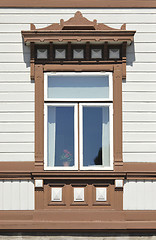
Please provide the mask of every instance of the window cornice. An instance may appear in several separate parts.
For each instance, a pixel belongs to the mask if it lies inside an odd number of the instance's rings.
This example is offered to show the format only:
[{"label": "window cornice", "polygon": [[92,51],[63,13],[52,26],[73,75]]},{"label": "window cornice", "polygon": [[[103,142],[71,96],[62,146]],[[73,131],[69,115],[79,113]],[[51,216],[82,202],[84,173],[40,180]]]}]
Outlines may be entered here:
[{"label": "window cornice", "polygon": [[[30,62],[31,68],[31,79],[34,79],[35,69],[34,71],[35,63],[46,64],[46,63],[51,64],[70,64],[74,63],[83,64],[107,64],[122,63],[123,68],[122,74],[123,78],[126,78],[126,46],[130,44],[134,41],[134,37],[135,31],[126,30],[126,24],[123,24],[120,29],[115,29],[108,26],[102,23],[97,23],[97,20],[91,21],[84,17],[80,11],[77,11],[73,17],[66,21],[61,18],[60,23],[54,23],[49,26],[44,28],[36,29],[35,25],[31,24],[31,31],[22,31],[22,34],[25,44],[30,45],[31,51],[31,58]],[[97,45],[103,44],[103,59],[92,61],[89,58],[89,54],[85,58],[78,61],[79,62],[72,62],[76,60],[71,58],[71,54],[72,49],[71,44],[82,44],[86,46],[86,50],[85,51],[89,53],[90,46],[93,45],[99,46]],[[58,62],[54,61],[57,59],[53,56],[53,45],[57,45],[56,44],[60,45],[66,44],[68,53],[65,59]],[[41,46],[42,49],[45,44],[49,52],[47,55],[47,59],[40,59],[40,61],[36,62],[36,46]],[[109,59],[108,55],[109,47],[115,45],[120,48],[120,59]]]},{"label": "window cornice", "polygon": [[88,41],[94,43],[106,42],[115,43],[120,44],[118,43],[126,42],[130,45],[134,38],[135,31],[132,31],[126,30],[126,24],[122,24],[121,29],[115,29],[108,26],[102,23],[97,23],[97,20],[90,21],[86,18],[82,16],[81,12],[77,11],[75,14],[75,16],[66,21],[65,22],[62,18],[59,23],[54,23],[47,27],[39,29],[36,29],[35,25],[31,23],[31,30],[29,31],[22,31],[22,35],[25,43],[28,44],[32,43],[32,42],[40,44],[38,43],[60,42],[79,42],[79,43]]}]

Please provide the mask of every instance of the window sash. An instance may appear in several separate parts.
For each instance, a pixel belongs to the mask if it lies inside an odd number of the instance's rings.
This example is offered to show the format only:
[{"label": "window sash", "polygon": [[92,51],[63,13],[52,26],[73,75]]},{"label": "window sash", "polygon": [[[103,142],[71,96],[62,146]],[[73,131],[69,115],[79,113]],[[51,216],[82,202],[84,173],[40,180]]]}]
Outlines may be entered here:
[{"label": "window sash", "polygon": [[[44,104],[45,108],[44,129],[44,165],[44,169],[47,170],[64,170],[62,171],[71,170],[102,170],[100,171],[107,170],[113,170],[113,90],[112,73],[110,72],[88,72],[90,73],[86,72],[79,73],[71,72],[61,73],[63,72],[58,72],[56,73],[45,73],[44,90]],[[48,121],[47,116],[48,116],[47,112],[48,106],[74,106],[74,150],[74,154],[75,164],[76,165],[67,167],[59,166],[48,166],[47,163],[47,150],[48,152],[47,143],[47,133],[48,135],[47,128]],[[109,108],[109,123],[110,129],[109,127],[110,141],[110,166],[95,165],[91,166],[83,166],[83,116],[82,112],[83,110],[83,106],[98,106],[96,107],[103,106],[103,107],[108,106]],[[73,75],[74,76],[80,76],[81,74],[89,76],[98,75],[105,75],[109,76],[109,99],[98,99],[94,98],[88,99],[78,99],[72,98],[68,99],[62,98],[64,99],[53,99],[47,98],[47,94],[48,90],[47,91],[48,81],[48,76],[54,75],[65,76],[69,75],[69,76]],[[54,149],[55,147],[55,143],[53,147]],[[53,139],[54,139],[55,142],[55,136]],[[53,102],[55,101],[56,103]],[[77,102],[75,103],[72,102]],[[104,124],[103,127],[104,129]],[[79,153],[78,151],[79,148]],[[79,158],[79,163],[78,161]]]},{"label": "window sash", "polygon": [[[79,123],[80,125],[79,140],[80,152],[79,150],[80,158],[80,170],[113,170],[113,103],[80,103],[79,106]],[[83,107],[88,107],[86,106],[95,107],[104,107],[108,106],[109,108],[109,127],[110,149],[110,153],[109,151],[110,157],[110,166],[105,166],[105,163],[104,166],[100,165],[84,166],[83,163]],[[104,155],[104,148],[102,147],[102,151]],[[102,131],[104,135],[104,131],[102,129]],[[102,145],[104,144],[103,140],[102,142]],[[102,127],[104,128],[104,124]]]},{"label": "window sash", "polygon": [[[47,170],[78,170],[78,105],[73,103],[45,103],[44,108],[44,118],[45,116],[44,125],[44,164],[44,169]],[[51,107],[49,106],[60,107],[70,107],[68,106],[74,107],[74,158],[75,162],[74,166],[66,166],[68,167],[60,166],[54,166],[55,152],[55,132],[53,130],[54,134],[53,137],[53,141],[52,141],[54,144],[52,145],[52,149],[50,149],[50,150],[52,154],[53,162],[52,160],[53,165],[52,166],[48,166],[48,107]],[[53,128],[55,128],[55,122],[52,127]],[[53,115],[54,119],[55,119],[55,114]]]},{"label": "window sash", "polygon": [[[80,101],[84,102],[88,101],[93,102],[101,101],[105,102],[109,101],[113,101],[113,88],[112,73],[110,72],[82,72],[78,73],[74,72],[68,72],[64,73],[58,72],[56,73],[45,73],[44,90],[44,100],[47,101],[58,101],[56,102],[64,101],[73,102],[78,101],[76,102]],[[63,76],[61,77],[68,76],[74,76],[72,77],[81,76],[108,76],[109,82],[108,80],[109,97],[107,98],[101,97],[103,98],[98,98],[94,97],[90,98],[80,98],[82,97],[77,98],[73,97],[74,98],[49,98],[48,95],[48,76]]]}]

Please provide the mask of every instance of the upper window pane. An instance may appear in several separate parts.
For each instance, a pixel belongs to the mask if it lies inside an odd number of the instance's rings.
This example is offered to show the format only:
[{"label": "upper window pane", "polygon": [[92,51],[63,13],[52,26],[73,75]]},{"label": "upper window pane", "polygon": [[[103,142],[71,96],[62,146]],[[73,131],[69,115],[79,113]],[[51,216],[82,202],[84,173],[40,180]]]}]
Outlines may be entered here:
[{"label": "upper window pane", "polygon": [[99,99],[109,99],[111,98],[110,94],[111,90],[111,86],[110,82],[109,75],[97,74],[98,75],[76,74],[74,75],[49,75],[48,77],[48,81],[47,92],[48,98],[59,100],[60,99]]}]

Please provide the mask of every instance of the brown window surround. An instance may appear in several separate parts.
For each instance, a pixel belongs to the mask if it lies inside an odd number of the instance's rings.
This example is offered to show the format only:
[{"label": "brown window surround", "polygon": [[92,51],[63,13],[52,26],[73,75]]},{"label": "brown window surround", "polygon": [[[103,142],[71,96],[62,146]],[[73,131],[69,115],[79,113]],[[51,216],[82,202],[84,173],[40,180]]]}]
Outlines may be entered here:
[{"label": "brown window surround", "polygon": [[80,0],[75,1],[63,0],[65,1],[60,0],[56,0],[50,1],[52,0],[48,0],[42,1],[44,0],[38,0],[34,1],[30,0],[25,1],[23,0],[6,0],[0,2],[0,7],[19,8],[24,8],[22,7],[29,8],[155,8],[156,6],[156,1],[154,0],[147,0],[149,1],[142,0],[108,0],[88,0],[84,1]]},{"label": "brown window surround", "polygon": [[[68,21],[60,20],[60,24],[56,23],[42,29],[36,29],[32,23],[30,31],[22,31],[25,44],[30,44],[31,50],[31,79],[35,79],[35,169],[43,172],[44,158],[44,81],[44,72],[62,72],[69,72],[73,71],[92,72],[107,71],[113,73],[113,107],[114,111],[113,120],[113,141],[114,147],[113,151],[114,153],[114,170],[117,171],[123,167],[122,150],[122,78],[126,78],[126,45],[132,43],[135,31],[127,31],[124,23],[120,29],[114,29],[109,27],[102,23],[97,23],[96,19],[93,22],[83,17],[80,12],[76,12],[75,16],[69,19]],[[35,46],[39,47],[40,43],[43,47],[44,42],[49,42],[49,48],[45,45],[50,51],[48,60],[36,59],[35,56]],[[103,61],[96,60],[90,61],[89,49],[96,44],[98,46],[103,46],[103,54],[106,56]],[[55,44],[66,45],[68,50],[67,59],[58,61],[54,61],[54,49],[58,46]],[[120,52],[122,57],[120,59],[110,60],[108,58],[108,44],[118,45],[122,47]],[[85,59],[72,59],[71,49],[82,47],[84,50]]]}]

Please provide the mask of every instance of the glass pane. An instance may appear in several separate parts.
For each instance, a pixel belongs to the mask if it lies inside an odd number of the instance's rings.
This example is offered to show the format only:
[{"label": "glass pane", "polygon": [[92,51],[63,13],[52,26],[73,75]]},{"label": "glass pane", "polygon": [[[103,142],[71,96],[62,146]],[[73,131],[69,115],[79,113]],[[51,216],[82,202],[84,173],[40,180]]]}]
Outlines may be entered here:
[{"label": "glass pane", "polygon": [[103,167],[110,166],[110,141],[109,120],[109,107],[92,107],[86,106],[88,107],[83,107],[83,166],[89,167],[90,166],[96,166],[98,167],[102,166]]},{"label": "glass pane", "polygon": [[48,166],[52,167],[57,166],[62,166],[66,167],[70,166],[74,166],[74,107],[65,107],[61,106],[57,107],[53,106],[49,106],[48,109]]},{"label": "glass pane", "polygon": [[89,98],[95,98],[99,99],[104,98],[109,98],[109,76],[107,75],[90,75],[92,76],[83,75],[79,76],[75,75],[62,76],[56,75],[58,76],[48,76],[48,98],[56,98],[54,99],[62,98],[60,99],[69,98],[84,98],[82,99]]}]

